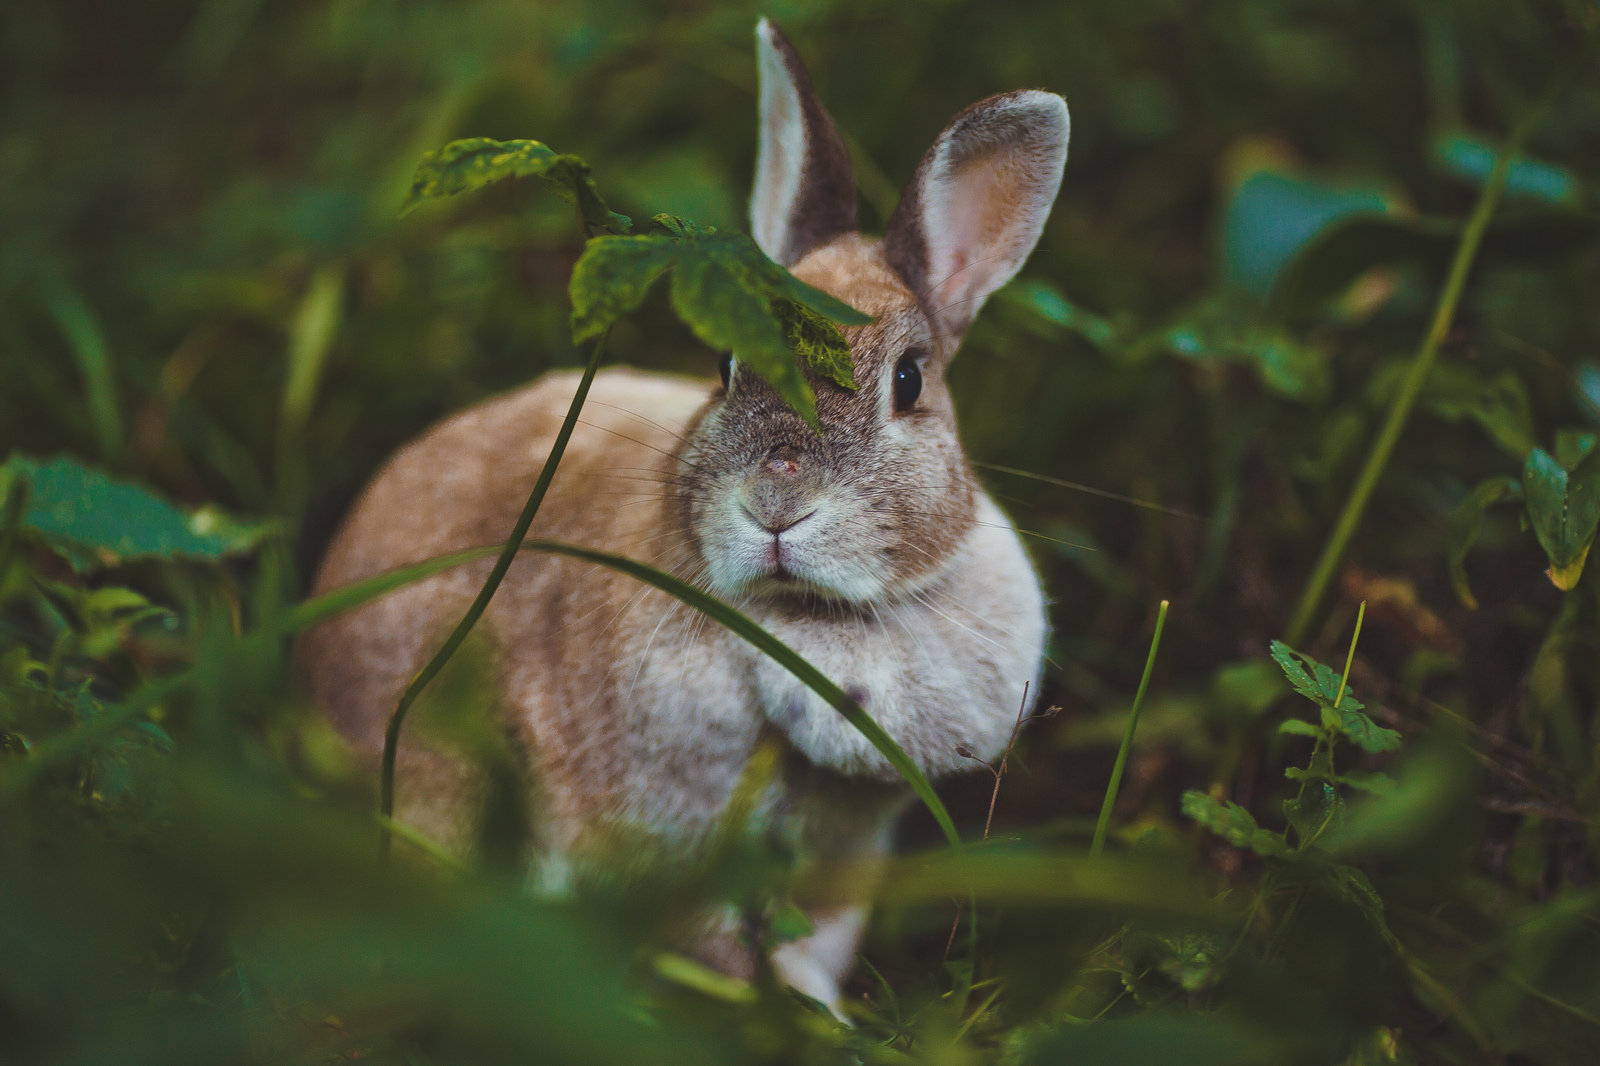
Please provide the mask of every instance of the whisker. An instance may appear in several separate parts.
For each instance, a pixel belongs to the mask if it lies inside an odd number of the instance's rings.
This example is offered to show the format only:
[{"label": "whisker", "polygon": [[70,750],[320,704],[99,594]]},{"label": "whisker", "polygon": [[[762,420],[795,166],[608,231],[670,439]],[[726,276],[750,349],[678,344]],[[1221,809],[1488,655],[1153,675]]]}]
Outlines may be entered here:
[{"label": "whisker", "polygon": [[1119,494],[1079,483],[1056,478],[1002,465],[984,462],[972,461],[973,466],[996,471],[1082,492],[1178,517],[1210,524],[1215,520],[1154,502]]}]

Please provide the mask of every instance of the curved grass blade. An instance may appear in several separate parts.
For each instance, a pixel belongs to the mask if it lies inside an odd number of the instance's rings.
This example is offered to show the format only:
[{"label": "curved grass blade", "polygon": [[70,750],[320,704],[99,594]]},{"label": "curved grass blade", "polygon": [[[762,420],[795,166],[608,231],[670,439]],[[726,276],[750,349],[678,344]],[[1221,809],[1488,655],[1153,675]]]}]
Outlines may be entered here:
[{"label": "curved grass blade", "polygon": [[[768,655],[847,718],[899,772],[928,807],[953,847],[961,842],[951,818],[926,777],[897,744],[855,701],[807,660],[741,612],[713,596],[658,569],[623,556],[555,541],[525,540],[519,550],[561,555],[581,559],[624,573],[662,591],[713,619]],[[291,610],[282,623],[286,632],[309,627],[406,585],[471,561],[500,553],[501,546],[485,546],[441,556],[381,574],[308,600]]]},{"label": "curved grass blade", "polygon": [[1142,677],[1132,706],[1124,735],[1105,794],[1092,842],[1091,856],[1099,856],[1103,849],[1116,799],[1144,700],[1157,656],[1169,606],[1169,600],[1162,600]]}]

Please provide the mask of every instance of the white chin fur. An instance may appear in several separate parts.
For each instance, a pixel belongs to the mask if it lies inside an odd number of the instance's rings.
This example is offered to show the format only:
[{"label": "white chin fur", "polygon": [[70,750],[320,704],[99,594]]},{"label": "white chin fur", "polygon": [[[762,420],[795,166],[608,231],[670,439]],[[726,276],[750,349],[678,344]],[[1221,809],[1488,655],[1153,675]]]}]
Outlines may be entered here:
[{"label": "white chin fur", "polygon": [[717,508],[700,537],[712,590],[724,597],[765,596],[804,593],[857,603],[880,601],[890,592],[890,571],[878,559],[841,557],[838,503],[823,497],[814,512],[776,537],[745,514],[737,501],[730,499]]}]

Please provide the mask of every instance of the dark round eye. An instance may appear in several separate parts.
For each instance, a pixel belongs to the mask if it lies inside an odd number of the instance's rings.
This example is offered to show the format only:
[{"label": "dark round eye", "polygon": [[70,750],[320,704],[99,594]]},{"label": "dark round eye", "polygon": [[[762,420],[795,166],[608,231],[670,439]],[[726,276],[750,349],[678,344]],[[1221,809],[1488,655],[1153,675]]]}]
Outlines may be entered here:
[{"label": "dark round eye", "polygon": [[719,373],[722,384],[724,388],[728,387],[730,382],[732,369],[732,353],[723,356],[719,364]]},{"label": "dark round eye", "polygon": [[912,408],[919,396],[922,388],[922,375],[915,356],[908,354],[900,359],[895,368],[893,385],[894,405],[896,411],[903,412]]}]

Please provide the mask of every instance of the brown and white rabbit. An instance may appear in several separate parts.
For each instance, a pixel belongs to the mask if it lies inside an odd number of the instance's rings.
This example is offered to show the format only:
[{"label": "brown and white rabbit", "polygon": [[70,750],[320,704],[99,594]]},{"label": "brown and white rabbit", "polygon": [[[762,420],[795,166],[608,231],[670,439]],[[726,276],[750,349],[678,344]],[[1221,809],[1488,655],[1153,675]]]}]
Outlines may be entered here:
[{"label": "brown and white rabbit", "polygon": [[[756,376],[725,359],[721,384],[615,368],[601,373],[531,533],[645,559],[730,601],[842,684],[932,778],[969,766],[957,747],[988,759],[1003,748],[1026,690],[1036,692],[1047,625],[1040,585],[1011,523],[979,486],[962,451],[944,371],[987,295],[1013,276],[1036,243],[1058,190],[1068,148],[1069,114],[1060,96],[1034,90],[995,95],[959,113],[921,162],[881,241],[856,233],[857,194],[846,149],[790,42],[764,19],[757,29],[762,127],[750,225],[762,250],[801,278],[876,318],[847,331],[859,392],[811,376],[824,433],[819,437]],[[700,614],[630,578],[563,557],[524,556],[513,565],[481,625],[497,653],[500,707],[515,747],[529,757],[543,876],[614,860],[605,842],[651,840],[662,854],[691,853],[717,822],[751,753],[766,736],[780,736],[789,751],[766,811],[776,827],[824,861],[881,857],[909,794],[887,762],[845,719],[774,662]],[[319,592],[440,553],[504,540],[537,476],[578,382],[568,371],[456,414],[401,450],[365,489],[327,553],[315,585]],[[376,752],[400,692],[475,595],[488,560],[417,583],[320,627],[300,646],[310,693],[357,746]],[[469,838],[475,785],[459,765],[412,733],[400,748],[397,817],[461,848]],[[815,934],[773,952],[778,973],[797,989],[833,1004],[865,923],[863,906],[814,912]],[[751,973],[754,959],[729,926],[709,925],[694,947],[701,957],[733,973]]]}]

